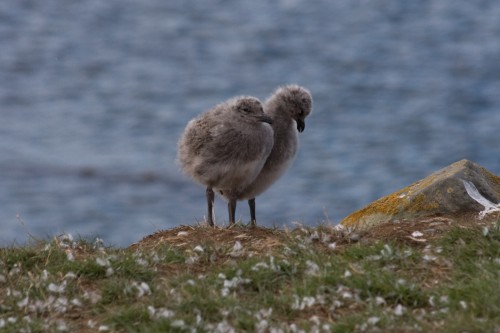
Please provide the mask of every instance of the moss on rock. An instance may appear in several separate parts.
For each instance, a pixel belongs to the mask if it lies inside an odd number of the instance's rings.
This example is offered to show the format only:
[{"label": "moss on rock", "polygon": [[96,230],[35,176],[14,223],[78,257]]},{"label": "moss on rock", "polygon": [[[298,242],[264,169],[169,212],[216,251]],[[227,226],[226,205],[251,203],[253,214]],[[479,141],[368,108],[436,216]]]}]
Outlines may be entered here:
[{"label": "moss on rock", "polygon": [[404,220],[410,220],[428,216],[447,216],[480,211],[483,207],[471,198],[470,198],[465,189],[462,180],[472,181],[484,197],[493,202],[500,202],[500,177],[493,174],[480,165],[465,159],[454,163],[432,174],[427,177],[391,194],[381,198],[344,218],[340,223],[345,226],[355,227],[364,229],[379,224]]}]

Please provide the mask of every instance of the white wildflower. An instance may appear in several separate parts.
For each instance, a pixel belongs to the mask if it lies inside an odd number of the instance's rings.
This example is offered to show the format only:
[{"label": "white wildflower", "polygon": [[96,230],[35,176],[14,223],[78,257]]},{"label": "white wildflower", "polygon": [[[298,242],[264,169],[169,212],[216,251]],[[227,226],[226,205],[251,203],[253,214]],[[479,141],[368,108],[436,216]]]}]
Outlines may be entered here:
[{"label": "white wildflower", "polygon": [[174,312],[170,310],[164,308],[160,308],[156,309],[152,306],[148,306],[147,308],[150,318],[155,319],[165,318],[166,319],[171,318],[174,316]]},{"label": "white wildflower", "polygon": [[463,310],[467,310],[468,307],[466,302],[462,300],[460,302],[459,300],[459,305],[461,306]]},{"label": "white wildflower", "polygon": [[163,308],[159,308],[156,313],[156,316],[159,318],[164,318],[166,319],[171,318],[173,317],[175,313],[171,310]]},{"label": "white wildflower", "polygon": [[[235,288],[242,284],[247,284],[251,282],[251,280],[246,278],[242,278],[239,276],[235,276],[237,277],[234,277],[230,280],[224,280],[223,284],[223,288],[221,290],[221,295],[224,297],[228,296],[230,292],[230,290]],[[222,274],[219,274],[219,278],[220,276]]]},{"label": "white wildflower", "polygon": [[17,322],[17,318],[15,317],[8,317],[7,320],[7,322],[11,324],[15,324]]},{"label": "white wildflower", "polygon": [[343,290],[345,291],[342,291],[341,296],[343,299],[352,299],[353,297],[353,293],[347,290]]},{"label": "white wildflower", "polygon": [[386,302],[384,298],[379,296],[378,296],[376,297],[375,298],[375,303],[378,305],[382,305],[386,304]]},{"label": "white wildflower", "polygon": [[53,304],[54,310],[59,313],[64,313],[67,311],[68,305],[68,301],[66,297],[60,297],[56,299]]},{"label": "white wildflower", "polygon": [[310,240],[319,240],[320,238],[320,237],[317,231],[316,230],[310,235],[309,239],[310,237]]},{"label": "white wildflower", "polygon": [[307,260],[306,263],[306,269],[305,274],[311,276],[315,276],[319,275],[320,268],[317,264],[310,260]]},{"label": "white wildflower", "polygon": [[251,270],[254,271],[258,271],[262,269],[269,269],[269,265],[267,263],[263,262],[258,262],[258,263],[253,266],[252,266]]},{"label": "white wildflower", "polygon": [[42,280],[45,281],[47,280],[50,275],[47,270],[44,269],[42,272],[41,277]]},{"label": "white wildflower", "polygon": [[[73,240],[73,236],[70,234],[63,234],[56,238],[56,244],[57,242],[60,248],[67,248],[72,246]],[[58,242],[57,241],[58,239]]]},{"label": "white wildflower", "polygon": [[421,232],[419,231],[415,231],[410,235],[413,237],[418,238],[423,236],[425,235]]},{"label": "white wildflower", "polygon": [[207,331],[215,332],[220,333],[235,333],[236,331],[225,319],[224,321],[217,323],[218,324],[214,327],[207,327]]},{"label": "white wildflower", "polygon": [[97,292],[93,291],[85,291],[83,297],[84,299],[89,300],[92,304],[96,304],[97,303],[101,300],[102,296]]},{"label": "white wildflower", "polygon": [[100,266],[105,267],[109,267],[111,265],[109,260],[106,258],[102,258],[98,257],[97,259],[96,257],[96,263]]},{"label": "white wildflower", "polygon": [[425,261],[434,261],[438,258],[437,257],[432,255],[427,254],[425,255],[421,258]]},{"label": "white wildflower", "polygon": [[102,239],[98,237],[97,236],[93,244],[93,248],[96,249],[100,249],[104,248],[104,243],[103,239]]},{"label": "white wildflower", "polygon": [[48,291],[55,293],[62,293],[65,291],[66,285],[67,284],[66,281],[63,281],[63,283],[59,285],[53,284],[55,283],[50,283],[47,288]]},{"label": "white wildflower", "polygon": [[148,315],[149,313],[150,318],[153,318],[156,312],[156,309],[152,306],[151,305],[147,307]]},{"label": "white wildflower", "polygon": [[113,275],[114,273],[114,271],[112,267],[107,267],[106,270],[106,277],[109,277]]},{"label": "white wildflower", "polygon": [[202,246],[201,245],[197,245],[193,250],[193,251],[198,252],[204,252],[204,250]]},{"label": "white wildflower", "polygon": [[352,273],[348,270],[347,269],[344,273],[344,277],[347,278],[351,277],[352,275]]},{"label": "white wildflower", "polygon": [[80,307],[82,306],[82,302],[77,298],[73,298],[71,301],[71,304],[75,306]]},{"label": "white wildflower", "polygon": [[28,296],[26,297],[20,301],[19,301],[16,303],[18,308],[24,308],[28,305],[29,301],[29,297]]},{"label": "white wildflower", "polygon": [[0,318],[0,328],[4,328],[6,324],[6,321],[2,318]]},{"label": "white wildflower", "polygon": [[273,308],[271,307],[267,309],[262,309],[257,312],[255,316],[259,319],[262,318],[267,318],[272,314],[273,310]]},{"label": "white wildflower", "polygon": [[306,308],[308,308],[312,306],[316,303],[316,299],[314,297],[310,296],[306,296],[302,298],[302,301],[297,295],[293,295],[294,299],[294,301],[292,305],[292,309],[295,310],[302,310]]},{"label": "white wildflower", "polygon": [[320,325],[320,320],[318,316],[314,315],[312,316],[308,319],[316,325]]},{"label": "white wildflower", "polygon": [[375,325],[380,321],[380,317],[372,316],[367,319],[367,323],[371,325]]},{"label": "white wildflower", "polygon": [[7,296],[20,297],[21,297],[22,294],[19,291],[11,289],[12,288],[7,288],[6,292]]},{"label": "white wildflower", "polygon": [[94,321],[90,319],[87,321],[87,326],[92,329],[92,327],[93,329],[96,325],[95,321]]},{"label": "white wildflower", "polygon": [[485,226],[483,227],[483,231],[482,233],[484,237],[488,236],[489,232],[489,228]]},{"label": "white wildflower", "polygon": [[274,256],[269,256],[269,263],[270,269],[276,272],[280,271],[279,267],[275,264],[275,260]]},{"label": "white wildflower", "polygon": [[69,272],[65,274],[64,279],[73,279],[77,278],[77,275],[76,274],[72,272]]},{"label": "white wildflower", "polygon": [[406,309],[400,304],[399,304],[395,307],[394,312],[394,314],[397,316],[402,316]]},{"label": "white wildflower", "polygon": [[185,324],[184,320],[183,320],[177,319],[179,320],[175,320],[171,322],[171,326],[175,328],[181,328],[185,326]]},{"label": "white wildflower", "polygon": [[154,263],[158,263],[162,260],[160,258],[156,252],[153,252],[152,257],[151,255],[151,259]]},{"label": "white wildflower", "polygon": [[100,325],[98,329],[98,332],[106,332],[110,330],[109,326],[105,325]]},{"label": "white wildflower", "polygon": [[385,257],[390,257],[393,253],[393,251],[391,247],[387,244],[385,244],[383,249],[381,251],[381,255]]},{"label": "white wildflower", "polygon": [[263,319],[256,323],[255,331],[260,332],[266,332],[267,329],[269,324],[268,325],[268,321],[264,319]]},{"label": "white wildflower", "polygon": [[68,331],[69,329],[66,323],[62,320],[57,320],[57,325],[56,327],[57,331],[64,332]]},{"label": "white wildflower", "polygon": [[337,246],[336,242],[332,242],[334,243],[330,243],[328,246],[329,249],[331,250],[335,250]]},{"label": "white wildflower", "polygon": [[330,243],[331,237],[329,234],[323,232],[321,234],[321,242],[324,244],[328,243],[329,241]]},{"label": "white wildflower", "polygon": [[135,282],[133,282],[131,288],[131,289],[134,288],[137,290],[137,294],[135,295],[139,298],[142,297],[146,295],[150,295],[151,294],[151,290],[148,284],[144,282],[139,283]]},{"label": "white wildflower", "polygon": [[136,261],[137,264],[141,266],[146,267],[148,264],[147,260],[146,260],[143,258],[137,258]]},{"label": "white wildflower", "polygon": [[70,250],[68,249],[64,252],[66,252],[66,256],[68,261],[74,261],[75,259],[73,252]]},{"label": "white wildflower", "polygon": [[186,258],[185,263],[188,264],[193,264],[199,260],[199,257],[197,256],[190,256]]},{"label": "white wildflower", "polygon": [[231,252],[228,254],[232,257],[241,257],[244,253],[243,247],[241,243],[238,241],[236,241]]},{"label": "white wildflower", "polygon": [[9,275],[12,276],[19,274],[21,271],[20,266],[19,268],[18,264],[15,264],[13,268],[9,271]]}]

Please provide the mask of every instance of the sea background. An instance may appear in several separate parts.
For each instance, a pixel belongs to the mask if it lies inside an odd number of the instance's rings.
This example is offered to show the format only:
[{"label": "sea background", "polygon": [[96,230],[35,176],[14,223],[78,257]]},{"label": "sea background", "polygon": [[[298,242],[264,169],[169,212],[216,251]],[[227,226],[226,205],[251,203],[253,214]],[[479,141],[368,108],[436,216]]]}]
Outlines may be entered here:
[{"label": "sea background", "polygon": [[[282,227],[295,221],[306,225],[335,224],[352,211],[465,157],[500,175],[500,2],[457,0],[426,1],[378,0],[333,1],[329,0],[233,1],[93,0],[81,1],[51,0],[0,1],[0,246],[23,244],[32,237],[44,239],[65,233],[90,239],[99,236],[109,245],[126,246],[157,230],[200,223],[206,213],[204,190],[181,173],[175,161],[177,141],[186,123],[199,113],[234,95],[254,95],[264,100],[281,84],[296,83],[307,87],[314,96],[314,110],[300,136],[301,148],[292,167],[272,188],[257,198],[257,216],[260,225]],[[219,224],[227,223],[226,202],[216,199],[216,214]],[[242,201],[237,208],[237,218],[249,221],[248,205]]]}]

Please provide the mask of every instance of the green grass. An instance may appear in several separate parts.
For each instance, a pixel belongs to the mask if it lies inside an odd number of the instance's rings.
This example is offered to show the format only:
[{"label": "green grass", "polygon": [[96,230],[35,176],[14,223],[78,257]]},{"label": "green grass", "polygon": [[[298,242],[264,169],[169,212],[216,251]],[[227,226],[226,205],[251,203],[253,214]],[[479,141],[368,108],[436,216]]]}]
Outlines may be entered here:
[{"label": "green grass", "polygon": [[[179,248],[166,243],[151,250],[136,250],[107,248],[81,240],[74,241],[66,236],[43,243],[0,249],[0,332],[90,332],[202,332],[207,331],[268,332],[316,331],[321,332],[500,332],[500,231],[497,223],[484,228],[452,228],[441,237],[422,243],[411,244],[396,239],[390,242],[372,241],[343,244],[333,249],[328,247],[328,242],[312,236],[317,231],[335,238],[335,231],[324,227],[282,232],[279,245],[261,254],[244,247],[238,255],[230,254],[236,239],[218,243],[206,239],[190,240],[188,245]],[[203,250],[195,249],[198,244]]]}]

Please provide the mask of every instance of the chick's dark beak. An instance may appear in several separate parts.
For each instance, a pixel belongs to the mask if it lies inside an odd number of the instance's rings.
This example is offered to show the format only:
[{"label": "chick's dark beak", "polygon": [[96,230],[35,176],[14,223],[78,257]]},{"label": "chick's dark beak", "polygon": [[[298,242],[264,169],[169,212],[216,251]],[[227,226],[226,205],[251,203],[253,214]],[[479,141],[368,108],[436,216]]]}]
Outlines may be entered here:
[{"label": "chick's dark beak", "polygon": [[264,115],[259,117],[259,121],[267,123],[271,125],[272,125],[273,121],[272,118],[266,115]]},{"label": "chick's dark beak", "polygon": [[299,132],[303,132],[305,128],[305,122],[303,120],[299,119],[296,120],[297,126],[297,128]]}]

